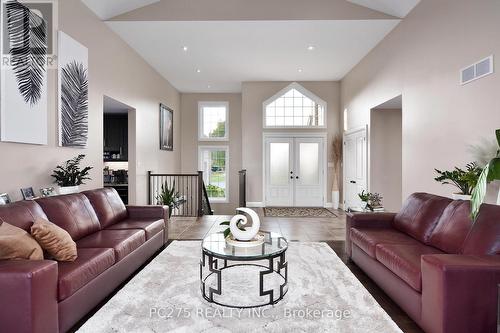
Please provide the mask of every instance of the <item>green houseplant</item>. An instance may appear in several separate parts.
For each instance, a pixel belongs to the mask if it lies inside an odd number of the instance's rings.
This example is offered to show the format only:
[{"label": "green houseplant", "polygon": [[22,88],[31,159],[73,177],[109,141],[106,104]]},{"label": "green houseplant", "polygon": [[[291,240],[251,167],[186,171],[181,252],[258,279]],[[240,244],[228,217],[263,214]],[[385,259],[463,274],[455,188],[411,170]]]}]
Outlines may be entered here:
[{"label": "green houseplant", "polygon": [[187,201],[181,197],[175,186],[175,182],[174,180],[171,187],[168,186],[167,182],[161,185],[161,191],[157,194],[156,199],[158,205],[165,205],[169,207],[169,217],[171,217],[173,210],[178,208]]},{"label": "green houseplant", "polygon": [[81,154],[69,160],[68,160],[62,165],[58,165],[51,176],[54,178],[54,183],[57,183],[59,186],[59,193],[64,194],[75,193],[79,191],[79,185],[85,184],[84,180],[90,180],[89,171],[93,168],[89,166],[82,168],[81,170],[80,165],[81,161],[85,158],[85,154]]},{"label": "green houseplant", "polygon": [[458,193],[454,193],[453,196],[454,199],[470,199],[470,195],[472,194],[472,190],[476,187],[478,180],[482,170],[475,162],[471,162],[466,165],[465,170],[457,167],[450,171],[443,171],[436,169],[435,170],[438,175],[434,179],[442,184],[447,185],[453,185],[461,191]]},{"label": "green houseplant", "polygon": [[[496,180],[500,180],[500,129],[496,129],[496,136],[498,147],[496,154],[486,165],[482,170],[477,183],[476,187],[472,190],[471,207],[471,217],[474,221],[476,220],[481,206],[484,201],[486,194],[487,187],[488,183],[492,182]],[[497,200],[497,204],[500,204],[500,192]]]},{"label": "green houseplant", "polygon": [[381,206],[383,197],[378,193],[365,192],[364,189],[362,192],[358,194],[358,195],[361,200],[365,205],[364,209],[368,209],[371,211],[373,211],[375,207],[376,208],[382,207]]}]

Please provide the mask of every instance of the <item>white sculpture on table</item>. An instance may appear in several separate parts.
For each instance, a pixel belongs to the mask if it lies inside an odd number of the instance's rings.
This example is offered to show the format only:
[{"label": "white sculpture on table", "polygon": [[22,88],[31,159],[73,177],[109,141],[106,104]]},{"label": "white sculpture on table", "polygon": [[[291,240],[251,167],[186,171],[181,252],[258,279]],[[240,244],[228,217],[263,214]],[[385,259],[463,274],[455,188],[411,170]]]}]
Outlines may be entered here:
[{"label": "white sculpture on table", "polygon": [[238,214],[232,217],[230,221],[230,229],[231,233],[236,240],[244,241],[248,241],[253,239],[257,234],[259,230],[260,226],[260,221],[259,217],[255,211],[251,209],[247,208],[238,208],[235,210],[243,212],[249,215],[252,221],[252,226],[244,228],[246,230],[242,230],[236,225],[239,223],[243,226],[247,224],[248,221],[246,215]]}]

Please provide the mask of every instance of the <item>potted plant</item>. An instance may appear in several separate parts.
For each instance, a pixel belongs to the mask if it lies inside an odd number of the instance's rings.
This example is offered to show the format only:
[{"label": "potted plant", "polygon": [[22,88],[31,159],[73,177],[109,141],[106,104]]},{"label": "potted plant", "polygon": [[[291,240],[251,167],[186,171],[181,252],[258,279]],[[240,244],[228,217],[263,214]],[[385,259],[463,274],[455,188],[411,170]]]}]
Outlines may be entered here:
[{"label": "potted plant", "polygon": [[434,179],[442,184],[448,184],[453,185],[458,188],[461,192],[455,193],[454,192],[452,196],[454,200],[470,200],[471,198],[472,191],[476,186],[480,175],[482,170],[474,161],[466,165],[465,170],[457,167],[450,171],[443,171],[435,169],[439,176]]},{"label": "potted plant", "polygon": [[187,201],[181,197],[178,191],[176,191],[175,184],[174,180],[170,188],[167,183],[162,184],[160,193],[158,193],[156,197],[158,205],[165,205],[169,207],[169,219],[172,215],[173,210],[177,209]]},{"label": "potted plant", "polygon": [[332,196],[332,205],[333,209],[339,209],[339,204],[340,194],[339,187],[340,169],[342,157],[343,141],[341,135],[337,135],[333,138],[332,147],[332,151],[333,169],[334,167],[333,173]]},{"label": "potted plant", "polygon": [[58,165],[51,176],[56,180],[53,181],[59,185],[59,194],[66,194],[75,193],[79,192],[79,185],[85,184],[84,181],[92,179],[88,177],[90,171],[93,167],[86,167],[80,170],[80,163],[86,155],[81,154],[71,159],[66,161],[63,166]]},{"label": "potted plant", "polygon": [[[482,170],[476,185],[472,192],[471,205],[471,216],[474,221],[476,220],[481,206],[483,202],[486,195],[487,185],[492,182],[496,180],[500,180],[500,129],[496,129],[496,137],[498,146],[496,154],[486,165]],[[497,199],[497,204],[500,204],[500,190]]]},{"label": "potted plant", "polygon": [[362,192],[358,194],[359,197],[363,203],[363,206],[360,208],[371,210],[369,211],[374,211],[375,208],[382,208],[382,201],[383,197],[378,193],[365,192],[364,189]]}]

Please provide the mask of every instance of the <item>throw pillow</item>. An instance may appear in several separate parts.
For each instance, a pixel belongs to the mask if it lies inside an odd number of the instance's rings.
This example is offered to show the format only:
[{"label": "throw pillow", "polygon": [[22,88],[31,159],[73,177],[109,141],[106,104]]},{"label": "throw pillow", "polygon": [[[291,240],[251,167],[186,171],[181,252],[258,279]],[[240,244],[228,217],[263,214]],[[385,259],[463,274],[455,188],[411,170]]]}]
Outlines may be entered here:
[{"label": "throw pillow", "polygon": [[22,229],[4,222],[0,224],[0,260],[18,260],[22,259],[33,260],[43,260],[43,252],[41,247],[29,233]]},{"label": "throw pillow", "polygon": [[67,231],[52,223],[44,219],[37,218],[31,228],[31,235],[37,240],[41,247],[57,261],[74,261],[77,257],[77,251],[76,244]]}]

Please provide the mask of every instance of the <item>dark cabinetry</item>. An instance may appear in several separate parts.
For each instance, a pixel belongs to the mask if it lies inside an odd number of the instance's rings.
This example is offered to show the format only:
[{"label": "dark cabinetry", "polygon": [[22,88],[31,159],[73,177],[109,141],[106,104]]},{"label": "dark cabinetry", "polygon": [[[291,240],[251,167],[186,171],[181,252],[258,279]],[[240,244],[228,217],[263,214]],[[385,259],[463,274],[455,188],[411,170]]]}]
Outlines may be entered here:
[{"label": "dark cabinetry", "polygon": [[128,161],[128,114],[104,114],[104,161],[112,160],[123,161]]}]

